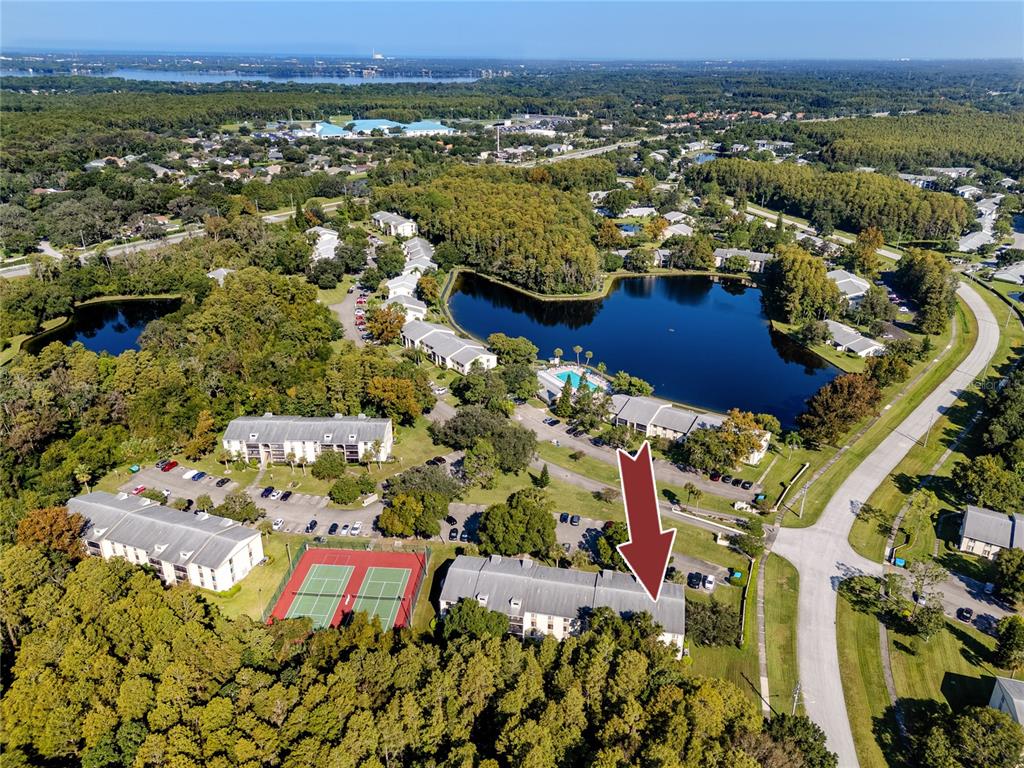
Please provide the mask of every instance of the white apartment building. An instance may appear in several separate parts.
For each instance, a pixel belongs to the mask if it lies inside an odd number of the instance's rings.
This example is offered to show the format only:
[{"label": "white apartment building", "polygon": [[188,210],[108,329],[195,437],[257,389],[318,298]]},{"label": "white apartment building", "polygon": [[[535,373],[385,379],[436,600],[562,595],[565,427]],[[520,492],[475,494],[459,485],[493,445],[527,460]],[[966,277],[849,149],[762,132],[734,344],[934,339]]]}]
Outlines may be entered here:
[{"label": "white apartment building", "polygon": [[641,586],[631,574],[605,570],[597,573],[539,565],[528,558],[504,558],[493,554],[488,558],[460,555],[453,562],[446,575],[439,600],[440,612],[442,616],[461,599],[473,599],[486,608],[505,614],[509,618],[511,634],[524,638],[539,638],[549,634],[559,640],[578,634],[586,628],[588,617],[596,607],[608,607],[623,618],[646,611],[663,629],[659,639],[682,655],[685,632],[685,598],[682,585],[664,583],[658,601],[652,601]]},{"label": "white apartment building", "polygon": [[268,463],[285,464],[291,455],[301,462],[312,463],[324,451],[344,453],[348,462],[359,462],[367,454],[373,454],[373,461],[386,461],[390,456],[394,438],[392,422],[389,418],[347,417],[337,413],[332,417],[307,417],[266,414],[260,417],[241,417],[230,421],[222,440],[223,448],[234,457]]},{"label": "white apartment building", "polygon": [[371,216],[371,220],[378,229],[386,234],[393,236],[410,237],[417,235],[417,226],[415,222],[396,213],[384,211],[378,211]]},{"label": "white apartment building", "polygon": [[1024,549],[1024,515],[1011,515],[978,506],[968,505],[963,515],[960,532],[959,550],[993,559],[1001,549]]},{"label": "white apartment building", "polygon": [[404,325],[402,331],[403,347],[422,350],[427,356],[429,360],[439,367],[453,369],[462,374],[468,374],[474,363],[478,363],[485,369],[494,369],[497,365],[497,356],[481,344],[460,337],[451,329],[440,325],[419,320],[414,320]]},{"label": "white apartment building", "polygon": [[118,557],[140,565],[151,565],[166,584],[188,583],[215,591],[225,591],[246,576],[264,557],[261,532],[229,519],[213,515],[175,510],[148,499],[123,493],[113,494],[97,491],[69,499],[67,506],[69,511],[82,515],[88,522],[83,537],[87,553],[107,559]]}]

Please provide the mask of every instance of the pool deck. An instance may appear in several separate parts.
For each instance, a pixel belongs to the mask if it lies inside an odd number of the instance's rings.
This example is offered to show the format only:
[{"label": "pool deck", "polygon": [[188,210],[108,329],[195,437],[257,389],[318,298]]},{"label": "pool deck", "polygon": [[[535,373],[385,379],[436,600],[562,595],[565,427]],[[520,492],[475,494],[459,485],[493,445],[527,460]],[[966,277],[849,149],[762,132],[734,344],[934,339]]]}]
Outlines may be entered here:
[{"label": "pool deck", "polygon": [[610,382],[605,378],[596,372],[579,365],[565,363],[546,367],[538,373],[538,395],[544,402],[552,402],[559,396],[564,385],[564,379],[558,377],[564,374],[574,374],[581,379],[584,374],[597,392],[601,391],[607,394],[611,391]]}]

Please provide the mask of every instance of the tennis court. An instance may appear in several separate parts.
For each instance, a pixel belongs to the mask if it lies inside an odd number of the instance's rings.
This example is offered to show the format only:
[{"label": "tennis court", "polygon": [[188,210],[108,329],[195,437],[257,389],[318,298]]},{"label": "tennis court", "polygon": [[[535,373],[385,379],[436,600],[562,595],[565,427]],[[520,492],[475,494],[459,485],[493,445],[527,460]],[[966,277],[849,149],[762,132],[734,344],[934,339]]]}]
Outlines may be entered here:
[{"label": "tennis court", "polygon": [[428,553],[392,552],[321,548],[308,548],[302,555],[292,572],[287,576],[269,616],[269,620],[308,617],[312,620],[314,629],[337,626],[357,612],[365,612],[370,618],[377,616],[383,629],[406,626],[410,623],[420,584],[425,573]]},{"label": "tennis court", "polygon": [[284,618],[308,617],[312,618],[314,630],[330,625],[355,568],[350,565],[335,565],[318,563],[311,566],[296,592]]},{"label": "tennis court", "polygon": [[410,574],[409,570],[405,568],[381,567],[369,567],[360,588],[358,596],[353,607],[353,611],[363,611],[370,615],[379,617],[382,627],[389,628],[394,626]]}]

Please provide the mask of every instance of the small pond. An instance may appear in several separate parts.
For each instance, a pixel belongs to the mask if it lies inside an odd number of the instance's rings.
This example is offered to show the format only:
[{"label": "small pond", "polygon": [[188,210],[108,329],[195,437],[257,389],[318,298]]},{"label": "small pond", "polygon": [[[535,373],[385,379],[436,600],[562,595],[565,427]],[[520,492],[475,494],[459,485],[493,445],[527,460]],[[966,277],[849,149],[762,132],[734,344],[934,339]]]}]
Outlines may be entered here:
[{"label": "small pond", "polygon": [[35,355],[47,345],[54,342],[69,344],[80,342],[88,349],[97,353],[104,352],[117,355],[127,350],[137,348],[138,338],[148,323],[178,309],[181,303],[179,299],[147,299],[143,300],[121,300],[83,305],[76,308],[70,322],[49,333],[42,334],[26,342],[22,348]]},{"label": "small pond", "polygon": [[652,383],[656,395],[722,413],[732,407],[775,414],[785,426],[792,426],[808,397],[840,371],[781,334],[773,332],[761,306],[760,291],[733,280],[718,282],[706,276],[677,276],[617,279],[607,297],[594,300],[542,301],[472,273],[462,273],[450,299],[450,308],[456,322],[479,339],[497,331],[528,338],[539,347],[541,357],[552,356],[554,348],[563,348],[567,360],[576,361],[572,348],[577,345],[594,353],[592,364],[604,361],[610,373],[623,369]]}]

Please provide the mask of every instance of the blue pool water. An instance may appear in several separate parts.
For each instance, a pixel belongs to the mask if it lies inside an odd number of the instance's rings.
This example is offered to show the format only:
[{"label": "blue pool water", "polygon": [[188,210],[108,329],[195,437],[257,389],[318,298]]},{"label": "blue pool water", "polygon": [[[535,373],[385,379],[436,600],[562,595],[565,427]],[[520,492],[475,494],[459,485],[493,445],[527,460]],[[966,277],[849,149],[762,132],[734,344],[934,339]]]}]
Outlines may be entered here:
[{"label": "blue pool water", "polygon": [[640,232],[640,226],[635,224],[619,224],[618,227],[623,233],[632,233],[634,234]]},{"label": "blue pool water", "polygon": [[[570,371],[567,371],[556,374],[556,379],[557,378],[564,383],[568,378],[574,390],[579,388],[581,381],[581,377],[577,373]],[[594,382],[588,380],[588,386],[592,391],[596,391],[598,388]]]}]

